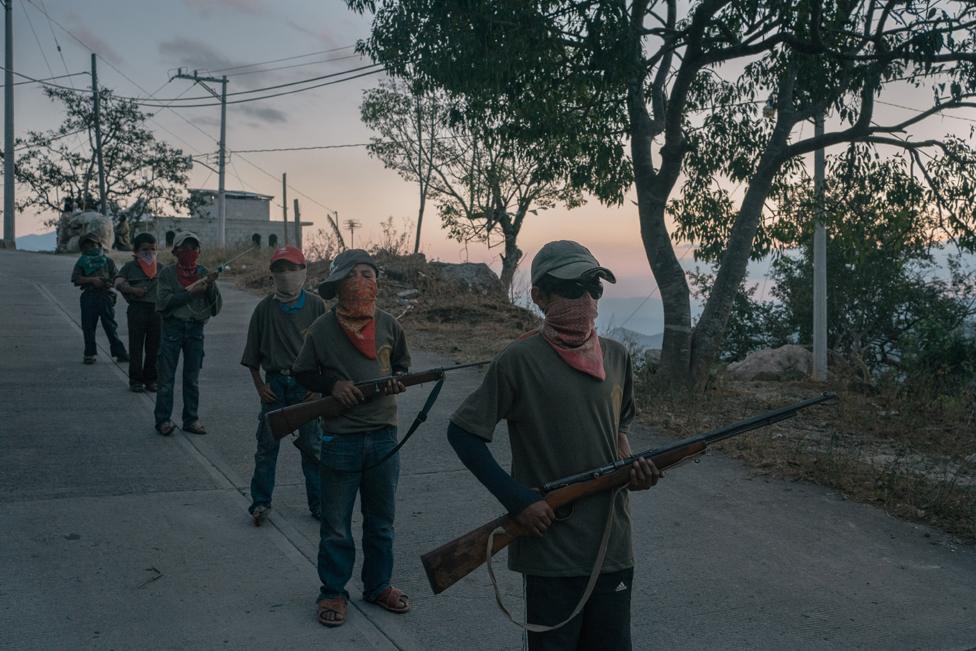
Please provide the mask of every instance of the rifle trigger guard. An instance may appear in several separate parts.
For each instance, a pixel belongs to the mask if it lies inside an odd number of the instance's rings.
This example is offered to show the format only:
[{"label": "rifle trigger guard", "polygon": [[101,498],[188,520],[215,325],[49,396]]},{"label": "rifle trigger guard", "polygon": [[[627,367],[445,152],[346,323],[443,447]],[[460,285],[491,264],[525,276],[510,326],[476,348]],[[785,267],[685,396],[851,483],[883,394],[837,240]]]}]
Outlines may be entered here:
[{"label": "rifle trigger guard", "polygon": [[575,503],[569,503],[571,504],[564,505],[554,510],[555,521],[560,522],[568,520],[573,514],[575,509]]}]

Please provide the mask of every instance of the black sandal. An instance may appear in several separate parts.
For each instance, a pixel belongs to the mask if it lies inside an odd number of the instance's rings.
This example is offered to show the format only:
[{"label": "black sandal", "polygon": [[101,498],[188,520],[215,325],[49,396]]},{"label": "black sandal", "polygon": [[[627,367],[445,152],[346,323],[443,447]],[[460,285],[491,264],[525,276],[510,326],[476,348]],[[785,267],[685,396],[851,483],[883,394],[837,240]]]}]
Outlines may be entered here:
[{"label": "black sandal", "polygon": [[197,421],[189,425],[184,425],[181,429],[185,432],[200,435],[205,435],[208,433],[205,427],[198,421]]},{"label": "black sandal", "polygon": [[175,425],[170,421],[164,421],[164,422],[157,424],[155,428],[160,435],[166,436],[170,436],[175,429]]}]

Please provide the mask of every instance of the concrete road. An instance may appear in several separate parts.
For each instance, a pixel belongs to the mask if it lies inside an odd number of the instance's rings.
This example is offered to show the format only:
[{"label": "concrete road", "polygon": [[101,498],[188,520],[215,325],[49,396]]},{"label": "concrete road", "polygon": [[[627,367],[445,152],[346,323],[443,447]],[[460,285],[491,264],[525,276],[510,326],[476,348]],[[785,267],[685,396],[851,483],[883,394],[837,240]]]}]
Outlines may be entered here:
[{"label": "concrete road", "polygon": [[[239,366],[247,319],[257,298],[224,286],[225,311],[208,325],[200,413],[211,434],[159,437],[152,429],[151,396],[128,393],[125,375],[102,350],[98,364],[83,367],[77,290],[68,283],[73,258],[0,251],[0,516],[4,524],[0,547],[0,649],[271,649],[282,648],[519,649],[522,634],[497,611],[485,571],[478,571],[440,596],[432,596],[419,560],[420,554],[500,514],[500,507],[463,469],[445,442],[446,417],[480,379],[477,370],[452,374],[427,424],[404,449],[398,501],[396,583],[412,597],[414,612],[398,617],[354,599],[348,625],[331,631],[315,622],[317,526],[305,507],[297,450],[283,446],[271,526],[253,528],[246,512],[258,404],[246,370]],[[817,486],[756,478],[739,462],[714,456],[673,471],[655,490],[632,497],[637,561],[632,628],[636,649],[976,649],[976,553],[934,530],[903,522]],[[500,569],[503,593],[515,612],[521,612],[521,577]],[[423,388],[411,390],[401,398],[401,427],[407,426],[427,394]],[[415,350],[416,369],[452,361]],[[635,450],[661,442],[648,432],[637,432]],[[507,463],[507,441],[502,427],[493,451]],[[116,310],[124,332],[124,305]]]}]

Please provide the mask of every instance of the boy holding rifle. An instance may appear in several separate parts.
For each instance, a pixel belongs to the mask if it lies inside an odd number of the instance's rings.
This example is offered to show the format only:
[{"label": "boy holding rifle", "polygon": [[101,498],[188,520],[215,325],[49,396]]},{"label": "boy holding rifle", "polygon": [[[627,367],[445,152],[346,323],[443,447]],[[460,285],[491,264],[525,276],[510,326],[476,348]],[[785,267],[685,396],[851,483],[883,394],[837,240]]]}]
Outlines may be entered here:
[{"label": "boy holding rifle", "polygon": [[132,246],[134,259],[123,265],[116,275],[114,283],[128,303],[127,316],[130,355],[129,370],[129,385],[132,392],[156,391],[157,361],[161,332],[161,318],[155,308],[156,298],[156,279],[158,268],[156,239],[152,234],[143,232],[136,236]]},{"label": "boy holding rifle", "polygon": [[82,291],[80,300],[84,346],[83,363],[92,365],[97,359],[97,349],[95,336],[99,319],[109,341],[111,354],[119,362],[130,361],[125,347],[117,333],[117,324],[115,318],[115,305],[116,297],[112,287],[112,281],[117,271],[114,261],[104,253],[100,234],[91,231],[81,237],[79,243],[81,254],[72,271],[71,280]]},{"label": "boy holding rifle", "polygon": [[[629,650],[633,560],[627,492],[602,493],[577,501],[567,513],[556,514],[534,489],[550,480],[595,468],[632,455],[627,432],[635,413],[630,355],[621,343],[598,337],[596,331],[597,301],[602,295],[601,279],[616,282],[611,270],[602,267],[586,248],[571,240],[546,243],[531,263],[532,299],[545,315],[543,327],[520,338],[499,355],[488,370],[481,386],[453,414],[447,437],[461,460],[531,536],[514,540],[509,555],[509,568],[524,575],[529,650],[577,649]],[[512,476],[503,471],[487,447],[499,420],[507,419],[512,456]],[[651,463],[643,459],[632,467],[630,489],[643,490],[655,484],[661,475]],[[593,566],[602,557],[602,567]]]},{"label": "boy holding rifle", "polygon": [[[298,248],[291,246],[277,248],[271,258],[270,269],[274,287],[274,292],[258,303],[251,317],[241,364],[249,369],[261,406],[256,437],[255,465],[250,486],[252,501],[249,511],[256,526],[260,526],[270,511],[274,487],[279,444],[270,431],[265,416],[268,411],[304,401],[309,395],[290,372],[310,325],[326,312],[324,300],[304,290],[307,275],[305,255]],[[320,431],[316,420],[299,427],[299,438],[295,444],[300,451],[309,509],[314,517],[320,518],[318,450]],[[263,380],[260,370],[266,371]]]},{"label": "boy holding rifle", "polygon": [[198,420],[199,390],[198,380],[204,354],[204,327],[210,317],[218,314],[222,306],[222,298],[214,279],[209,276],[207,269],[197,263],[200,253],[200,239],[192,232],[181,232],[176,236],[172,252],[177,260],[176,264],[167,267],[158,273],[156,309],[162,316],[161,343],[158,360],[158,388],[155,405],[155,428],[161,435],[169,436],[176,428],[171,419],[174,396],[175,374],[181,353],[183,357],[183,396],[182,429],[188,433],[207,434],[206,428]]},{"label": "boy holding rifle", "polygon": [[322,502],[318,572],[322,585],[317,603],[319,623],[331,627],[342,625],[346,619],[349,595],[345,587],[351,577],[355,556],[355,547],[351,529],[352,514],[357,492],[362,503],[364,560],[362,574],[364,600],[397,614],[409,611],[408,597],[392,585],[395,500],[399,469],[398,454],[380,462],[397,444],[397,407],[394,395],[404,390],[402,383],[391,380],[381,394],[366,402],[355,382],[406,372],[411,361],[402,329],[394,317],[376,308],[377,264],[366,251],[353,249],[339,254],[331,265],[329,277],[319,286],[319,294],[326,299],[338,298],[337,305],[312,325],[292,369],[298,381],[308,390],[330,395],[349,409],[334,418],[323,420],[320,467]]}]

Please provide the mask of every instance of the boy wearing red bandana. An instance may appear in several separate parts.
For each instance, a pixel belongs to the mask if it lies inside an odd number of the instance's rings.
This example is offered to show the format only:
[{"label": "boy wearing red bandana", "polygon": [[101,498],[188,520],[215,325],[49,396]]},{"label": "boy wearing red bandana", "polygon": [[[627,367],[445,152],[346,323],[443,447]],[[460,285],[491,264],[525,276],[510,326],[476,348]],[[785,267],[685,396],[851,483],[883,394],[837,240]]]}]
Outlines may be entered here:
[{"label": "boy wearing red bandana", "polygon": [[[621,651],[630,649],[630,600],[633,578],[633,560],[627,492],[604,493],[580,500],[558,516],[532,487],[631,456],[627,431],[635,415],[631,360],[624,345],[598,336],[596,331],[597,301],[602,295],[601,279],[615,283],[614,274],[600,264],[584,246],[570,240],[547,243],[532,261],[532,299],[546,317],[542,327],[519,338],[492,362],[480,387],[452,415],[448,438],[461,460],[520,524],[535,535],[514,540],[509,551],[509,568],[524,575],[529,650],[593,649]],[[512,457],[511,476],[502,469],[487,447],[498,421],[507,420]],[[661,476],[650,462],[643,460],[632,467],[630,490],[647,489]],[[588,592],[590,576],[595,573],[595,582]],[[603,553],[602,566],[593,567]]]},{"label": "boy wearing red bandana", "polygon": [[333,260],[328,278],[319,286],[319,294],[326,299],[338,298],[336,306],[313,323],[291,371],[306,389],[334,397],[348,409],[337,417],[322,421],[320,472],[322,501],[318,572],[322,586],[317,600],[319,620],[323,625],[333,627],[345,623],[349,596],[346,586],[352,574],[356,548],[350,524],[357,493],[363,510],[363,600],[398,614],[409,611],[408,597],[392,585],[395,502],[400,460],[397,454],[376,465],[397,444],[397,411],[395,394],[403,390],[402,384],[390,379],[384,393],[366,402],[354,383],[406,372],[411,361],[402,328],[393,316],[376,308],[377,266],[372,257],[364,250],[347,250]]},{"label": "boy wearing red bandana", "polygon": [[133,259],[122,266],[115,277],[115,285],[128,303],[127,318],[129,342],[129,389],[134,392],[150,391],[155,393],[157,386],[157,363],[162,321],[156,309],[156,291],[158,268],[156,239],[151,233],[139,233],[133,241]]},{"label": "boy wearing red bandana", "polygon": [[218,314],[222,306],[222,297],[215,283],[209,279],[207,269],[199,264],[200,246],[199,238],[191,232],[182,232],[175,237],[173,252],[177,262],[159,271],[157,278],[156,310],[162,316],[161,342],[158,360],[158,383],[154,415],[156,431],[165,436],[170,435],[176,427],[171,420],[175,387],[175,375],[181,354],[183,359],[182,380],[183,397],[182,430],[196,434],[208,433],[198,418],[199,394],[198,379],[204,356],[204,327],[210,317]]}]

